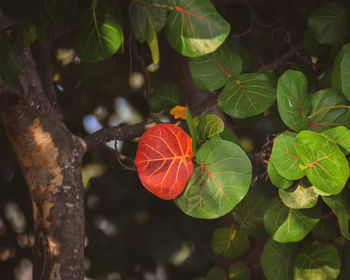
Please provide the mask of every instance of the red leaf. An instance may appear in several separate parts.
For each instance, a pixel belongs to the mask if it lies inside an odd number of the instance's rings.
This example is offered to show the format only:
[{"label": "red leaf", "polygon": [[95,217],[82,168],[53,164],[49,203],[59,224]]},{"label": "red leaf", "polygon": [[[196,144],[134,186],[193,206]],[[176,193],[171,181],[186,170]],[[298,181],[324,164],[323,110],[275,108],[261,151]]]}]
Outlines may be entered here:
[{"label": "red leaf", "polygon": [[185,131],[173,124],[158,124],[144,133],[140,139],[136,155],[135,163],[137,167],[138,174],[141,181],[145,188],[162,199],[173,199],[180,195],[185,187],[193,172],[193,164],[191,160],[194,155],[192,152],[192,139]]}]

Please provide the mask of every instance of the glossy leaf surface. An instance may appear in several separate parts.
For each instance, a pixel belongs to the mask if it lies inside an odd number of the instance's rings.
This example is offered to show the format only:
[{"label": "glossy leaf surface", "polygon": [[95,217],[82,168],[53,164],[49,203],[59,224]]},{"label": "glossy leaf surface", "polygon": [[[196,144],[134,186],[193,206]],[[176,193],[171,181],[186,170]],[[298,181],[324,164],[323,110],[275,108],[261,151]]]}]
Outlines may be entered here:
[{"label": "glossy leaf surface", "polygon": [[274,197],[271,201],[264,215],[264,223],[266,231],[270,234],[273,239],[281,243],[294,242],[302,240],[313,228],[319,221],[321,216],[321,208],[318,204],[316,207],[309,209],[302,209],[302,210],[287,208],[279,198],[280,197]]},{"label": "glossy leaf surface", "polygon": [[221,217],[229,212],[241,201],[248,191],[251,180],[251,164],[247,156],[240,147],[233,143],[219,139],[212,139],[201,146],[196,155],[196,161],[197,165],[194,169],[193,174],[185,190],[176,200],[177,205],[188,215],[199,218],[210,219]]},{"label": "glossy leaf surface", "polygon": [[180,128],[172,124],[158,124],[145,132],[142,136],[139,143],[136,155],[135,164],[136,164],[139,177],[144,187],[154,194],[163,199],[173,199],[180,195],[192,174],[193,170],[193,164],[191,160],[193,156],[191,145],[191,138]]},{"label": "glossy leaf surface", "polygon": [[249,267],[244,263],[240,261],[239,261],[230,265],[228,269],[228,279],[231,280],[250,280],[251,278],[251,272]]},{"label": "glossy leaf surface", "polygon": [[152,112],[156,112],[157,113],[163,110],[169,110],[177,105],[181,102],[181,94],[179,89],[176,85],[172,84],[163,83],[153,90],[148,99],[148,104]]},{"label": "glossy leaf surface", "polygon": [[306,244],[299,254],[296,256],[294,264],[294,279],[297,280],[322,279],[333,280],[337,278],[340,272],[340,257],[337,250],[335,246],[329,243],[323,243],[318,241],[314,241],[314,242]]},{"label": "glossy leaf surface", "polygon": [[263,251],[261,258],[261,262],[264,274],[268,280],[293,280],[293,262],[294,264],[293,256],[298,247],[298,243],[287,243],[283,244],[277,242],[270,238],[265,245]]},{"label": "glossy leaf surface", "polygon": [[284,189],[288,188],[292,185],[294,181],[293,180],[289,180],[281,175],[277,170],[272,160],[270,158],[268,165],[268,175],[270,179],[272,184],[279,188]]},{"label": "glossy leaf surface", "polygon": [[213,4],[208,0],[173,0],[173,11],[169,14],[166,26],[166,33],[168,41],[173,48],[184,56],[192,57],[196,57],[207,54],[216,50],[226,39],[230,31],[230,25],[216,10]]},{"label": "glossy leaf surface", "polygon": [[339,126],[332,129],[326,131],[321,134],[325,136],[329,139],[338,145],[339,145],[349,152],[350,152],[350,130],[343,126]]},{"label": "glossy leaf surface", "polygon": [[308,121],[307,116],[311,109],[311,102],[308,96],[308,82],[304,74],[301,72],[293,70],[288,70],[280,77],[278,81],[277,92],[277,98],[278,110],[282,120],[288,127],[298,132],[302,130],[307,129],[308,125]]},{"label": "glossy leaf surface", "polygon": [[218,104],[223,111],[234,118],[245,118],[257,115],[266,111],[274,102],[276,98],[276,91],[272,86],[269,78],[264,73],[250,73],[248,74],[240,74],[237,79],[229,82],[224,88],[220,94],[218,100]]},{"label": "glossy leaf surface", "polygon": [[311,183],[318,189],[330,194],[338,194],[343,188],[349,176],[349,165],[343,153],[336,144],[327,139],[325,136],[309,131],[303,131],[297,135],[295,139],[297,151],[303,163],[307,177]]},{"label": "glossy leaf surface", "polygon": [[197,58],[190,59],[189,65],[192,76],[195,83],[198,88],[211,91],[216,90],[222,87],[227,83],[233,78],[237,77],[242,71],[242,61],[239,55],[231,50],[225,43],[214,52]]}]

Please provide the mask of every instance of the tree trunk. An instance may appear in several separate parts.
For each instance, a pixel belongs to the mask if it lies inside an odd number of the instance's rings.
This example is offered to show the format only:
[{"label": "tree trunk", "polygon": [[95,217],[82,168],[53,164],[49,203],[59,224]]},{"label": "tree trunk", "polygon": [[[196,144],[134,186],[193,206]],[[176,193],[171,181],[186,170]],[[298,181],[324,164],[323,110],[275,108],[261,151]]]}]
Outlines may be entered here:
[{"label": "tree trunk", "polygon": [[0,113],[8,137],[12,145],[23,174],[28,185],[32,202],[35,231],[34,260],[33,280],[63,280],[84,279],[84,220],[83,187],[81,175],[81,158],[85,151],[85,143],[79,138],[71,134],[61,120],[58,112],[50,105],[50,101],[45,94],[33,59],[30,50],[26,49],[21,56],[22,71],[16,87],[10,87],[0,83]]}]

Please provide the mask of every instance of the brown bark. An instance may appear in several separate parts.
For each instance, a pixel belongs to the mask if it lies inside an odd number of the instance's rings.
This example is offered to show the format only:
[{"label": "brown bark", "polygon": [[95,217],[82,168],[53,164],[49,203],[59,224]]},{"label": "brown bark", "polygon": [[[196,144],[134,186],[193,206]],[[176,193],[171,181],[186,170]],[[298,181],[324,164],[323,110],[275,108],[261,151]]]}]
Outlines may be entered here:
[{"label": "brown bark", "polygon": [[0,113],[8,137],[12,145],[23,174],[28,185],[33,206],[33,214],[35,230],[34,261],[33,279],[38,280],[43,279],[47,280],[84,279],[84,221],[83,186],[81,176],[81,158],[85,150],[85,143],[79,138],[71,134],[60,119],[59,113],[51,106],[50,102],[44,93],[43,87],[29,49],[26,49],[21,56],[22,72],[16,87],[9,87],[0,83]]}]

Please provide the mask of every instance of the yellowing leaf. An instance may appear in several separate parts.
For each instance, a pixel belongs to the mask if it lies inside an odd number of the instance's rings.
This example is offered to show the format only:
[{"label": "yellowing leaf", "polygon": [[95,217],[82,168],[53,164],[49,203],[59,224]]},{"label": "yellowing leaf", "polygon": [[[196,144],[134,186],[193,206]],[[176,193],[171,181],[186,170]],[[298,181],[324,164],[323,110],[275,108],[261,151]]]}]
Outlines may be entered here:
[{"label": "yellowing leaf", "polygon": [[172,109],[171,109],[169,113],[176,119],[181,119],[186,120],[186,107],[182,106],[176,106]]}]

